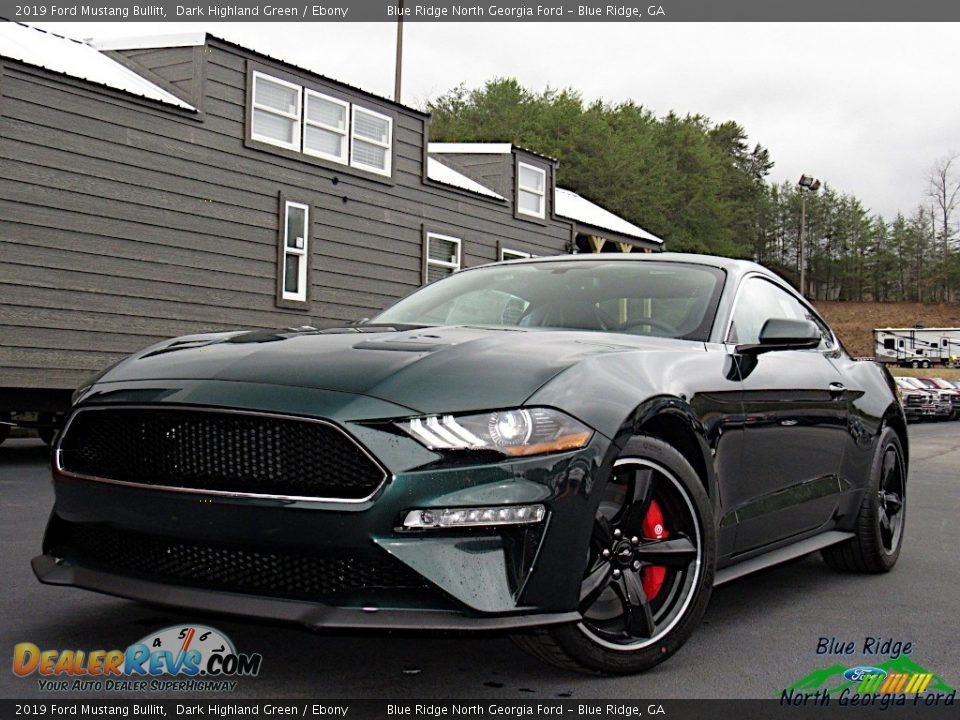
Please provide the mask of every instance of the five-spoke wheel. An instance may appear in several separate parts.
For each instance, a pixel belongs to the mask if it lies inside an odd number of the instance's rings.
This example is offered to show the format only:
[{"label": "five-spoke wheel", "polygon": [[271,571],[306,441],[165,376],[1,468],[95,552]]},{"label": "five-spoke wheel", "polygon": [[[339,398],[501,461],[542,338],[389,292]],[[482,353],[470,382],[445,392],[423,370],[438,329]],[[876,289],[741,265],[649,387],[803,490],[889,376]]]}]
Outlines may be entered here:
[{"label": "five-spoke wheel", "polygon": [[889,571],[897,561],[902,544],[906,510],[906,465],[902,447],[897,433],[887,426],[881,433],[877,444],[868,485],[865,490],[853,529],[854,537],[849,540],[821,551],[823,558],[829,566],[837,570],[866,573],[880,573]]},{"label": "five-spoke wheel", "polygon": [[580,622],[522,633],[515,638],[518,644],[539,658],[566,668],[616,674],[641,672],[666,659],[682,645],[699,622],[708,602],[712,587],[715,559],[715,540],[712,514],[703,482],[684,457],[667,443],[653,437],[637,436],[626,443],[601,492],[589,540],[581,555],[584,571],[579,590]]},{"label": "five-spoke wheel", "polygon": [[701,566],[699,529],[694,508],[683,487],[666,468],[642,458],[626,458],[618,461],[608,482],[596,516],[586,572],[581,588],[580,609],[584,618],[581,628],[598,642],[616,648],[635,648],[654,643],[682,613],[691,598]]},{"label": "five-spoke wheel", "polygon": [[899,549],[904,517],[904,482],[901,459],[897,449],[892,445],[885,448],[881,468],[880,485],[877,495],[877,509],[881,543],[885,552],[889,554]]}]

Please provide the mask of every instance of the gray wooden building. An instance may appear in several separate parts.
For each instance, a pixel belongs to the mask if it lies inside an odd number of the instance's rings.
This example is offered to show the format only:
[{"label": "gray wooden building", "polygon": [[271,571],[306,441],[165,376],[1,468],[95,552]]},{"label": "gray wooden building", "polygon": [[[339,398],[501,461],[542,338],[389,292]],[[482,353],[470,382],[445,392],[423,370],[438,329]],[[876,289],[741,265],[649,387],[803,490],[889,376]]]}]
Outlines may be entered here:
[{"label": "gray wooden building", "polygon": [[69,392],[95,371],[160,338],[221,329],[332,325],[364,318],[425,283],[459,269],[507,258],[600,249],[655,250],[661,240],[554,184],[555,160],[514,146],[430,146],[427,114],[210,35],[188,34],[105,43],[79,42],[14,23],[0,23],[0,412],[62,409]]}]

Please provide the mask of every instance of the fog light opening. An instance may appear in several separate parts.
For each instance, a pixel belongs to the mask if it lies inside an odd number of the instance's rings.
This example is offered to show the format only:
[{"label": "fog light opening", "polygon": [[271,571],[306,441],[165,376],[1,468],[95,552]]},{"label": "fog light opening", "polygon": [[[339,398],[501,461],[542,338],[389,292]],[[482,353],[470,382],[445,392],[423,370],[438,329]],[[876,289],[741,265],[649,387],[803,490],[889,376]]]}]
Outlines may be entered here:
[{"label": "fog light opening", "polygon": [[427,529],[531,524],[541,522],[545,516],[545,507],[539,504],[529,505],[465,508],[450,508],[409,511],[404,518],[403,527],[407,529]]}]

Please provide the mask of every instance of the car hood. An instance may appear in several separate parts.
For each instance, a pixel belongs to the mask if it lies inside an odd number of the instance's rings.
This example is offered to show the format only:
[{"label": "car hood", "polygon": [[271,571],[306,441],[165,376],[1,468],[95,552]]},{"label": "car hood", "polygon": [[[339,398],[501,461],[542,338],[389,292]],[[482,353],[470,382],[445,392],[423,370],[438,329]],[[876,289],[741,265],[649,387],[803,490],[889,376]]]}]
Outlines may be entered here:
[{"label": "car hood", "polygon": [[124,360],[98,379],[98,383],[191,380],[227,381],[320,389],[369,396],[424,413],[460,412],[520,405],[553,377],[583,359],[598,354],[649,350],[688,351],[695,342],[592,332],[494,329],[463,327],[434,327],[425,329],[375,332],[372,328],[301,332],[257,332],[181,338],[156,345]]}]

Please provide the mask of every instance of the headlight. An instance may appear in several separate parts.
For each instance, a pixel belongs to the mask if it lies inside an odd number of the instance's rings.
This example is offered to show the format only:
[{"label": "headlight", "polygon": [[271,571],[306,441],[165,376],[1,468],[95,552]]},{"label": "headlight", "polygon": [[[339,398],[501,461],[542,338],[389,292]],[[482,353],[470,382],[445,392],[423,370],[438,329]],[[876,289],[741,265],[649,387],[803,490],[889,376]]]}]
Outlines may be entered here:
[{"label": "headlight", "polygon": [[430,449],[437,450],[490,450],[516,457],[565,451],[585,447],[592,435],[592,430],[576,420],[559,411],[547,408],[531,408],[496,411],[484,414],[456,416],[451,415],[416,418],[397,423],[400,428]]}]

